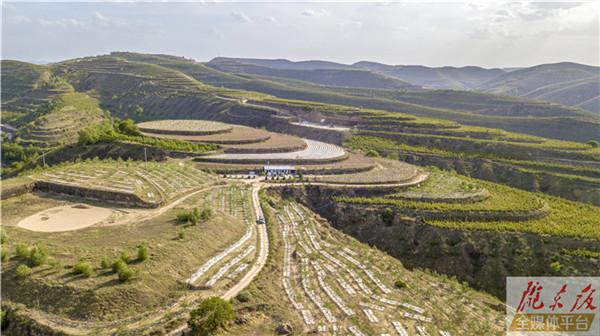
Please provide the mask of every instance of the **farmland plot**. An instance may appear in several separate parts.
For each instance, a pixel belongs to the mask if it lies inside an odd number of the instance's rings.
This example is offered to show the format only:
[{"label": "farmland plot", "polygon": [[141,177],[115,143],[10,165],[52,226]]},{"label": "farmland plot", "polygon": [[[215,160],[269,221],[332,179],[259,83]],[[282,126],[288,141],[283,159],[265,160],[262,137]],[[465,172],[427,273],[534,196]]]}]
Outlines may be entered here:
[{"label": "farmland plot", "polygon": [[[103,192],[108,192],[118,195],[130,195],[147,203],[159,205],[187,191],[205,186],[216,181],[214,177],[202,172],[183,162],[170,162],[164,163],[150,162],[146,163],[130,161],[108,161],[90,160],[83,162],[53,167],[30,176],[34,180],[48,183],[55,185],[97,191],[99,195]],[[102,198],[92,193],[88,193],[89,197]]]},{"label": "farmland plot", "polygon": [[[433,298],[419,302],[409,288],[400,289],[395,287],[389,276],[395,276],[394,272],[382,271],[380,263],[374,262],[370,252],[341,244],[338,240],[323,233],[321,223],[313,218],[310,212],[292,202],[275,213],[283,248],[280,282],[287,301],[304,323],[304,333],[312,331],[331,334],[374,335],[397,335],[416,334],[419,330],[433,334],[454,334],[450,332],[462,328],[455,325],[453,330],[448,330],[447,316],[441,311],[457,309],[455,307],[436,306]],[[465,314],[477,316],[476,305],[465,307]]]}]

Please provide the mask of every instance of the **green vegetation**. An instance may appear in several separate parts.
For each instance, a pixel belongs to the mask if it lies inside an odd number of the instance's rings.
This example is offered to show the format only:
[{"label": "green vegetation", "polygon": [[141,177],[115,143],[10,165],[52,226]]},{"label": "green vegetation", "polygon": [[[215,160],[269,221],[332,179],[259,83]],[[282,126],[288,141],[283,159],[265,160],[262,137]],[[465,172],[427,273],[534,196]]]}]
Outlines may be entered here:
[{"label": "green vegetation", "polygon": [[408,288],[408,284],[402,279],[398,279],[394,282],[394,286],[399,289]]},{"label": "green vegetation", "polygon": [[31,268],[24,264],[22,264],[18,266],[15,271],[17,276],[21,278],[24,278],[29,276],[32,272]]},{"label": "green vegetation", "polygon": [[3,246],[1,249],[1,258],[2,262],[7,262],[9,259],[10,258],[8,250]]},{"label": "green vegetation", "polygon": [[139,246],[137,252],[137,259],[141,261],[144,261],[148,259],[149,258],[149,254],[147,245],[145,244],[143,244]]},{"label": "green vegetation", "polygon": [[128,281],[133,278],[136,274],[136,272],[128,266],[124,264],[124,266],[119,267],[117,271],[118,279],[122,282]]},{"label": "green vegetation", "polygon": [[177,221],[181,223],[184,223],[192,225],[196,225],[198,222],[200,217],[198,208],[194,208],[193,210],[189,211],[182,211],[177,214]]},{"label": "green vegetation", "polygon": [[210,297],[201,302],[199,306],[190,313],[190,317],[188,321],[188,325],[194,335],[203,336],[212,335],[220,329],[224,328],[228,322],[232,321],[234,317],[234,312],[231,303],[218,297]]},{"label": "green vegetation", "polygon": [[103,257],[101,262],[100,265],[101,269],[106,269],[111,268],[111,263],[109,258],[107,257]]},{"label": "green vegetation", "polygon": [[167,150],[197,153],[201,153],[215,150],[219,147],[213,144],[186,141],[174,139],[165,139],[143,136],[139,131],[137,127],[130,119],[124,121],[120,121],[115,123],[105,123],[89,127],[84,129],[79,132],[79,144],[84,146],[101,142],[127,142],[151,146],[161,149]]},{"label": "green vegetation", "polygon": [[81,275],[84,277],[89,277],[93,274],[93,269],[90,263],[84,261],[80,261],[73,265],[73,273],[77,275]]},{"label": "green vegetation", "polygon": [[48,251],[46,247],[42,244],[38,243],[33,246],[30,250],[29,258],[32,265],[34,266],[38,266],[43,264],[48,258]]},{"label": "green vegetation", "polygon": [[29,249],[27,245],[23,243],[18,243],[15,248],[15,250],[16,256],[22,259],[25,259],[29,257],[30,253],[29,254]]}]

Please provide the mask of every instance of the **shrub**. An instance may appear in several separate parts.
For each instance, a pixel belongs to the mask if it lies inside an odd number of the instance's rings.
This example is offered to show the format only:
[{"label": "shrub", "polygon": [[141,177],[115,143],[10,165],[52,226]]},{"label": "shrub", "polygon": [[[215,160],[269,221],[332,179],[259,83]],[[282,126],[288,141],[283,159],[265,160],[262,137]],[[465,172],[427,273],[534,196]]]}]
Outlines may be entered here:
[{"label": "shrub", "polygon": [[20,264],[16,269],[16,273],[18,277],[24,278],[30,275],[32,271],[31,270],[27,265],[23,264]]},{"label": "shrub", "polygon": [[0,229],[0,242],[1,244],[5,244],[8,240],[8,236],[6,232],[2,229]]},{"label": "shrub", "polygon": [[236,296],[236,300],[242,303],[250,302],[249,301],[250,299],[249,295],[245,292],[241,292]]},{"label": "shrub", "polygon": [[29,256],[29,249],[26,244],[22,243],[19,243],[16,245],[15,252],[18,258],[28,258]]},{"label": "shrub", "polygon": [[102,269],[106,269],[111,267],[111,265],[110,260],[106,257],[105,256],[102,260],[100,265]]},{"label": "shrub", "polygon": [[400,289],[404,288],[408,288],[408,287],[407,283],[403,280],[401,279],[397,279],[394,284],[395,286],[396,287]]},{"label": "shrub", "polygon": [[551,268],[554,273],[560,273],[560,272],[563,267],[563,265],[558,261],[554,261],[556,262],[552,262],[550,265]]},{"label": "shrub", "polygon": [[45,246],[41,244],[36,244],[30,251],[30,260],[32,265],[34,266],[38,266],[42,264],[47,260],[48,256],[48,252]]},{"label": "shrub", "polygon": [[129,119],[128,119],[120,121],[117,125],[117,128],[120,133],[131,136],[140,136],[142,135],[138,127],[133,120]]},{"label": "shrub", "polygon": [[120,269],[121,269],[128,266],[126,264],[122,259],[118,259],[112,263],[112,269],[113,273],[118,273]]},{"label": "shrub", "polygon": [[119,268],[117,272],[118,276],[118,279],[123,282],[126,281],[130,280],[133,276],[134,278],[135,273],[130,267],[124,264],[123,266]]},{"label": "shrub", "polygon": [[122,251],[121,256],[120,254],[120,259],[125,263],[129,263],[131,259],[131,257],[127,251]]},{"label": "shrub", "polygon": [[200,215],[198,209],[194,207],[194,210],[190,211],[183,211],[178,213],[177,216],[177,221],[181,223],[185,223],[193,225],[195,225],[198,223]]},{"label": "shrub", "polygon": [[382,220],[385,224],[390,225],[391,225],[394,215],[393,210],[390,208],[386,208],[381,215]]},{"label": "shrub", "polygon": [[182,230],[178,232],[178,239],[181,240],[185,239],[185,231]]},{"label": "shrub", "polygon": [[366,156],[371,157],[379,157],[379,153],[377,151],[370,149],[372,150],[368,150],[365,154]]},{"label": "shrub", "polygon": [[7,250],[5,249],[7,248],[2,247],[1,252],[1,258],[2,262],[7,262],[9,259],[9,255]]},{"label": "shrub", "polygon": [[92,274],[92,267],[88,262],[80,261],[74,265],[73,268],[73,273],[76,274],[80,274],[84,276],[85,277],[90,277]]},{"label": "shrub", "polygon": [[193,334],[198,335],[211,335],[221,328],[225,327],[226,323],[234,319],[234,313],[231,303],[218,297],[210,297],[200,303],[198,307],[190,313],[190,317],[188,321],[188,325],[192,330]]},{"label": "shrub", "polygon": [[143,244],[138,247],[137,255],[137,259],[141,261],[144,261],[148,259],[149,258],[149,254],[147,246],[144,244]]},{"label": "shrub", "polygon": [[586,143],[589,145],[594,148],[596,148],[600,145],[598,141],[594,140],[590,140]]},{"label": "shrub", "polygon": [[202,221],[206,221],[212,217],[212,209],[209,207],[204,207],[200,214],[200,218]]}]

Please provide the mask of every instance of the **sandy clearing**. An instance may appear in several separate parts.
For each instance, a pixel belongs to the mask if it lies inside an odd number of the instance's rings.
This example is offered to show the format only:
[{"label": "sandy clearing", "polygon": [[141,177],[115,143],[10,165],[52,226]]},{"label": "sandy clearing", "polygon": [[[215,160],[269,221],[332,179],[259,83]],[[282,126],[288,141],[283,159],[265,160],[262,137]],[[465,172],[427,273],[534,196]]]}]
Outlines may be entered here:
[{"label": "sandy clearing", "polygon": [[44,210],[27,217],[19,222],[17,226],[28,230],[42,232],[58,232],[78,230],[101,222],[108,218],[114,212],[109,208],[98,207],[85,204],[70,204]]}]

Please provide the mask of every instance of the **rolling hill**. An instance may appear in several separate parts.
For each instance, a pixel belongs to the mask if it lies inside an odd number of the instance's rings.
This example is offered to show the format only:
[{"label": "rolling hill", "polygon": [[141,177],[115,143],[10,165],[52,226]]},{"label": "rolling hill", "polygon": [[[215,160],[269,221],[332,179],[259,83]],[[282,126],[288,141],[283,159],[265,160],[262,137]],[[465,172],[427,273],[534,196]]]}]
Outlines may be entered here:
[{"label": "rolling hill", "polygon": [[499,69],[486,69],[474,66],[460,67],[441,67],[435,68],[418,65],[395,65],[395,66],[372,62],[362,61],[354,64],[355,67],[368,69],[378,73],[384,74],[411,83],[428,88],[439,89],[453,89],[458,90],[473,89],[483,83],[493,79],[505,73],[505,70]]},{"label": "rolling hill", "polygon": [[518,70],[504,74],[481,85],[476,89],[495,94],[517,96],[541,100],[545,100],[582,108],[594,112],[600,112],[600,68],[574,63],[565,62],[553,64],[546,64]]},{"label": "rolling hill", "polygon": [[321,85],[343,87],[381,88],[390,89],[418,89],[419,87],[396,78],[366,70],[346,66],[335,63],[315,61],[299,62],[299,63],[288,61],[274,61],[266,60],[263,62],[256,60],[249,61],[223,58],[216,58],[207,63],[207,65],[219,70],[232,73],[240,73],[253,74],[265,76],[287,78],[305,81]]}]

